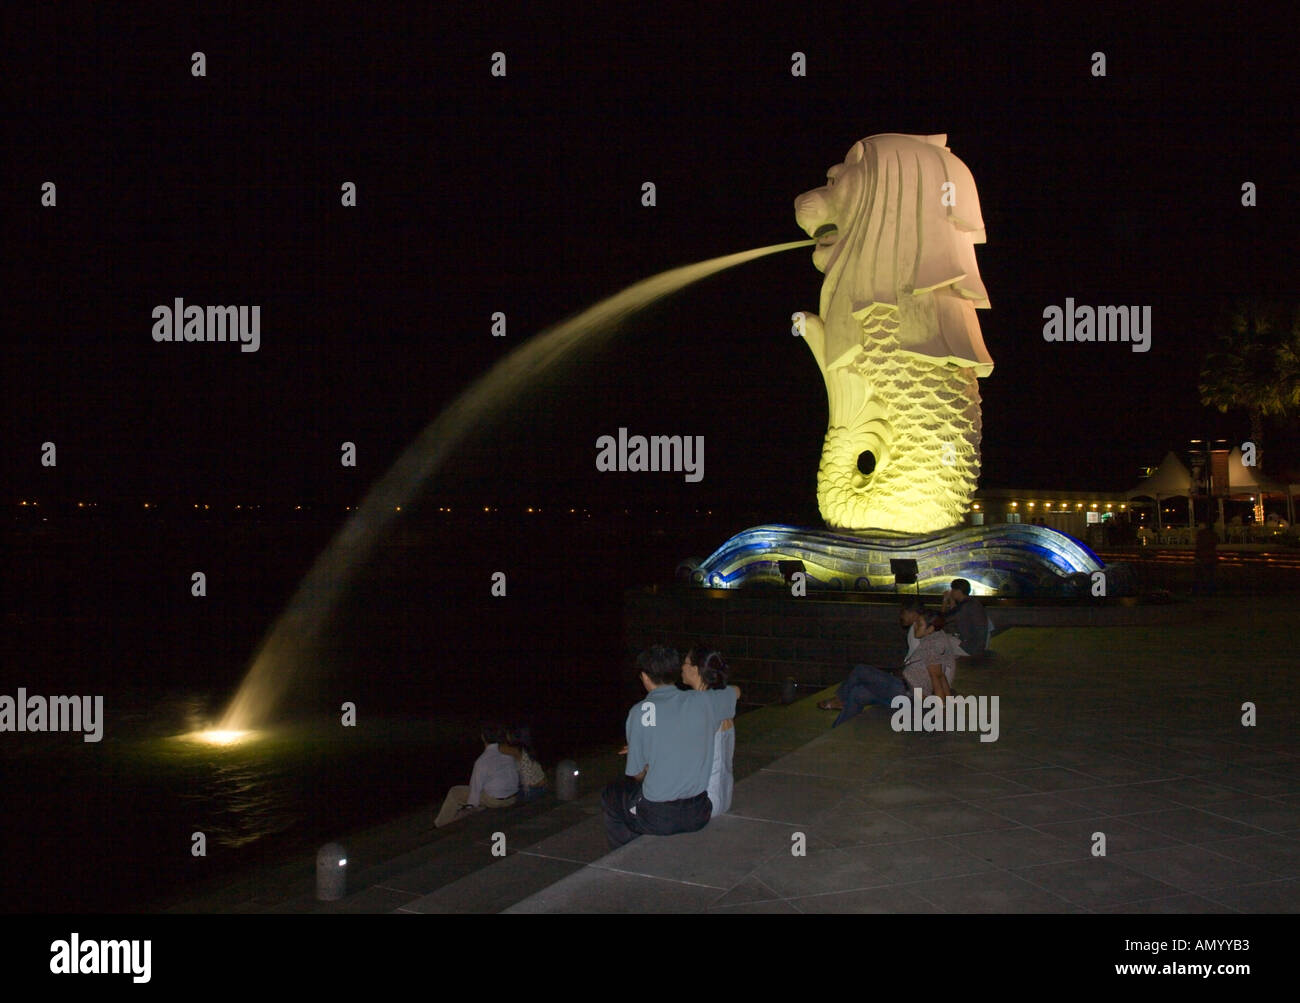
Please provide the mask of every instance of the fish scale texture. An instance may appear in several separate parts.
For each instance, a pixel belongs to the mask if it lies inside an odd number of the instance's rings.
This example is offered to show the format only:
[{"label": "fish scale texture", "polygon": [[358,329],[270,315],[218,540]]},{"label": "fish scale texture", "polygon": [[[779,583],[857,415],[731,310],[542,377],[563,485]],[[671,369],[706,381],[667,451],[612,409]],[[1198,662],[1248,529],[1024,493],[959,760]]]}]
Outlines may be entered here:
[{"label": "fish scale texture", "polygon": [[[899,315],[896,307],[878,304],[863,318],[863,347],[840,379],[861,379],[867,386],[866,396],[839,393],[828,383],[831,413],[818,474],[818,495],[822,517],[832,529],[875,529],[905,532],[932,532],[963,523],[979,478],[981,425],[979,386],[974,370],[933,364],[903,350],[898,340]],[[878,461],[869,476],[859,472],[859,455],[869,449]]]}]

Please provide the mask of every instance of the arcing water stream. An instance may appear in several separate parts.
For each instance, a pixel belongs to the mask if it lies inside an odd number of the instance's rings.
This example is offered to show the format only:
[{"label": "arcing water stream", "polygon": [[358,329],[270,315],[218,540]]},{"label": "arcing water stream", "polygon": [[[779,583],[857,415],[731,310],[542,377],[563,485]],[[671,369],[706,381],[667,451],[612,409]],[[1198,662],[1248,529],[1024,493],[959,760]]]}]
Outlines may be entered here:
[{"label": "arcing water stream", "polygon": [[423,431],[376,484],[305,575],[291,601],[266,636],[236,694],[214,730],[198,733],[219,744],[228,744],[267,721],[311,644],[345,593],[352,574],[362,567],[404,505],[408,505],[471,430],[488,421],[503,401],[512,399],[527,381],[533,381],[583,347],[592,347],[629,315],[693,283],[721,271],[772,254],[813,245],[814,240],[801,240],[746,251],[672,269],[637,283],[532,338],[505,357],[458,396]]}]

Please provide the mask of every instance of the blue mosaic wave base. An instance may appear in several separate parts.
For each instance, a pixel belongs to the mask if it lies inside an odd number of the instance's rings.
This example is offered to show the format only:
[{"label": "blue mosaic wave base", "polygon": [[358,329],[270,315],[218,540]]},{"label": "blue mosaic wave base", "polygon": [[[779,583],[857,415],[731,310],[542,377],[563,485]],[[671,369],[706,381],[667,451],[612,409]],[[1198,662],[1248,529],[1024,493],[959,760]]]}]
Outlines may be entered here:
[{"label": "blue mosaic wave base", "polygon": [[[778,561],[802,561],[810,589],[895,592],[890,558],[911,558],[918,562],[918,582],[921,593],[943,593],[953,578],[967,578],[975,595],[1034,597],[1084,597],[1092,595],[1093,571],[1106,573],[1106,597],[1134,595],[1134,580],[1125,565],[1105,566],[1092,550],[1075,538],[1049,528],[1027,524],[1000,524],[989,526],[961,526],[929,534],[830,532],[774,524],[755,527],[735,535],[704,561],[679,567],[679,576],[702,588],[729,588],[784,584]],[[913,591],[917,586],[909,585],[898,590]]]}]

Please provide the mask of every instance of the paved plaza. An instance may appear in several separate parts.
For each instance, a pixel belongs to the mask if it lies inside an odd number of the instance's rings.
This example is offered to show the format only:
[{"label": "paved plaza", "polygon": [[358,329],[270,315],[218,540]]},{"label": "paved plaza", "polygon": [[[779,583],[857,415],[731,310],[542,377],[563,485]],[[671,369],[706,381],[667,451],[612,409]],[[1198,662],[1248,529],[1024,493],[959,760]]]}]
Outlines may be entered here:
[{"label": "paved plaza", "polygon": [[[734,808],[697,834],[642,838],[608,853],[595,777],[579,801],[478,816],[452,837],[383,859],[383,839],[368,850],[375,862],[354,876],[354,893],[338,903],[316,903],[299,873],[294,895],[237,893],[224,907],[272,911],[525,912],[713,912],[1276,913],[1300,911],[1300,756],[1294,740],[1297,711],[1294,647],[1300,615],[1292,601],[1281,599],[1218,599],[1188,606],[1184,621],[1153,626],[1016,628],[995,636],[991,663],[959,673],[958,692],[999,698],[999,738],[985,744],[976,733],[895,733],[887,710],[875,707],[835,730],[813,696],[789,707],[766,708],[739,719]],[[507,855],[491,856],[492,834],[505,832]],[[1242,705],[1253,702],[1258,723],[1244,727]],[[1093,852],[1104,835],[1105,856]]]}]

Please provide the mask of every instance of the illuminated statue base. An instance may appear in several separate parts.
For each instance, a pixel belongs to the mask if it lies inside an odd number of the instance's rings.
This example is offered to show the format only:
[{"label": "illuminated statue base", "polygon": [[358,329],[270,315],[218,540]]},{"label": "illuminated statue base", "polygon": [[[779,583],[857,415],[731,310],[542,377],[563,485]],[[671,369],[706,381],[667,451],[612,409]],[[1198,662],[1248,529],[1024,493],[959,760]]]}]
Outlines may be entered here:
[{"label": "illuminated statue base", "polygon": [[918,567],[918,585],[897,586],[899,591],[941,594],[955,577],[970,581],[973,595],[1057,598],[1119,597],[1135,594],[1133,577],[1125,565],[1106,566],[1085,544],[1053,529],[1026,524],[1002,524],[987,526],[961,526],[929,534],[832,532],[768,524],[739,532],[702,563],[683,565],[678,575],[703,588],[739,588],[757,585],[785,585],[779,561],[801,562],[808,590],[895,592],[896,585],[890,559],[915,559]]}]

